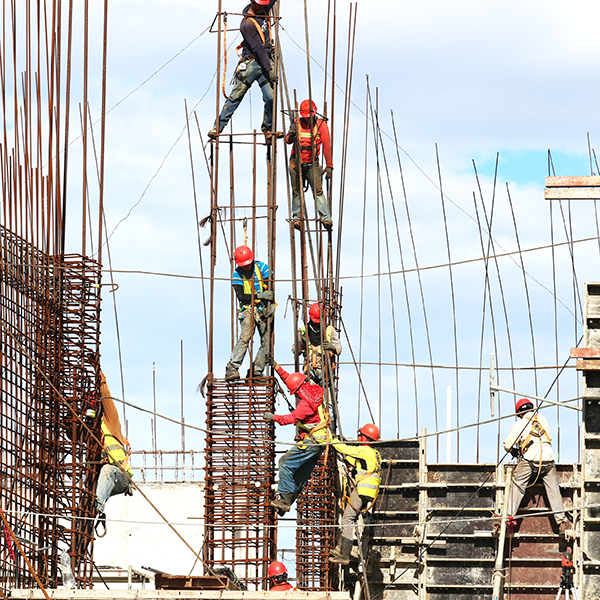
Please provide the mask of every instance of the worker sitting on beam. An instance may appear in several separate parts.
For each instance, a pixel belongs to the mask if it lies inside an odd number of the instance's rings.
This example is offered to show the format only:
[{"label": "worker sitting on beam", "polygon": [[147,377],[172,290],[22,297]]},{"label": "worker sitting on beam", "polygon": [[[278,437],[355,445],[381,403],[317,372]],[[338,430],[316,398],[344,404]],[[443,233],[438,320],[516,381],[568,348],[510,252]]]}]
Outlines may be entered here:
[{"label": "worker sitting on beam", "polygon": [[354,472],[354,479],[350,478],[352,488],[348,496],[348,490],[344,489],[344,499],[346,503],[342,517],[341,534],[336,547],[330,554],[329,561],[337,564],[348,565],[350,561],[350,553],[352,548],[354,529],[360,515],[373,507],[378,494],[380,484],[381,456],[370,444],[379,440],[380,433],[378,427],[369,422],[358,431],[358,444],[345,444],[336,439],[332,441],[334,449],[341,454]]},{"label": "worker sitting on beam", "polygon": [[275,415],[270,412],[264,412],[264,420],[274,421],[281,425],[297,424],[300,431],[300,440],[281,457],[279,464],[278,498],[271,502],[271,506],[276,509],[281,517],[290,510],[291,506],[303,490],[308,482],[312,472],[331,437],[330,426],[331,419],[324,403],[324,391],[321,386],[308,384],[305,373],[288,373],[274,362],[274,368],[287,386],[291,394],[296,394],[299,398],[296,408],[286,415]]},{"label": "worker sitting on beam", "polygon": [[274,307],[268,304],[274,299],[274,292],[267,289],[270,272],[267,264],[259,261],[255,261],[252,250],[246,246],[239,246],[234,253],[234,259],[237,266],[232,275],[232,285],[239,302],[238,316],[241,330],[239,339],[233,349],[230,360],[226,367],[225,379],[231,381],[240,379],[239,370],[243,361],[256,326],[259,332],[261,344],[254,360],[253,367],[249,372],[255,377],[262,377],[265,366],[265,358],[269,342],[267,333],[269,322],[272,318]]}]

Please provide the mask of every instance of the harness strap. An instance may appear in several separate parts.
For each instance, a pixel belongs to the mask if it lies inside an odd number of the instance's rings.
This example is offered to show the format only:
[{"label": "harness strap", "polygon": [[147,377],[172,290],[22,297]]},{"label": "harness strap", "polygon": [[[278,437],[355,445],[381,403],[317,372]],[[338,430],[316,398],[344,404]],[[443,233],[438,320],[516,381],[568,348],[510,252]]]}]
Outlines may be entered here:
[{"label": "harness strap", "polygon": [[[266,45],[266,41],[263,30],[254,17],[250,16],[245,16],[243,20],[248,20],[252,22],[255,26],[262,41],[263,45]],[[272,41],[273,37],[272,36],[272,32],[270,20],[266,16],[269,33],[270,40]],[[244,44],[243,40],[236,48],[236,52],[241,59],[240,51]]]}]

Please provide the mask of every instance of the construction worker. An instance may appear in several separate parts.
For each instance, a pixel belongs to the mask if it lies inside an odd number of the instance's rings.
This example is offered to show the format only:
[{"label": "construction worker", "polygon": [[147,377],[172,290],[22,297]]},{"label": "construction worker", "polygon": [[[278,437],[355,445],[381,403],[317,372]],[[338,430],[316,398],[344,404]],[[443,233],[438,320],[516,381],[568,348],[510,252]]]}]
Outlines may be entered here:
[{"label": "construction worker", "polygon": [[[296,229],[300,229],[301,221],[301,212],[300,189],[304,182],[310,184],[316,204],[317,213],[324,227],[331,230],[332,224],[327,201],[323,193],[322,184],[322,172],[319,162],[320,149],[322,145],[326,164],[325,173],[327,180],[331,179],[333,167],[330,134],[327,124],[324,120],[316,117],[317,107],[314,102],[305,99],[300,105],[300,118],[295,120],[286,137],[287,144],[294,144],[291,154],[289,166],[289,171],[293,195],[292,200],[292,224]],[[296,139],[300,150],[300,169],[296,153]]]},{"label": "construction worker", "polygon": [[340,453],[356,473],[352,482],[352,490],[347,498],[342,518],[341,533],[337,546],[330,554],[329,560],[335,563],[345,565],[349,564],[353,540],[354,528],[360,514],[371,509],[377,497],[380,484],[381,456],[370,444],[379,440],[380,434],[378,427],[369,422],[358,431],[358,445],[345,444],[336,439],[332,443],[336,451]]},{"label": "construction worker", "polygon": [[132,495],[132,485],[131,480],[133,472],[129,464],[129,458],[131,451],[129,443],[122,433],[118,413],[110,393],[104,374],[100,371],[101,381],[100,389],[102,408],[102,416],[101,425],[103,449],[101,457],[102,465],[97,482],[95,503],[98,514],[95,528],[100,538],[106,534],[106,523],[105,506],[108,499],[115,495],[121,494]]},{"label": "construction worker", "polygon": [[288,581],[288,571],[284,564],[277,561],[270,562],[268,569],[268,575],[270,583],[270,592],[281,592],[295,589]]},{"label": "construction worker", "polygon": [[271,504],[281,517],[286,513],[307,484],[312,472],[331,437],[329,428],[330,417],[323,403],[324,391],[322,387],[309,384],[304,373],[288,373],[274,362],[274,368],[288,388],[291,394],[296,394],[299,399],[295,409],[284,415],[275,415],[270,412],[264,412],[265,421],[274,421],[281,425],[297,424],[300,431],[300,440],[281,457],[279,464],[278,496]]},{"label": "construction worker", "polygon": [[[225,127],[253,83],[258,82],[262,92],[264,107],[262,130],[269,141],[273,124],[273,99],[274,85],[278,80],[274,64],[274,46],[270,19],[268,14],[277,0],[252,0],[243,11],[244,16],[240,26],[243,41],[238,48],[238,53],[241,48],[240,58],[234,77],[234,86],[223,106],[218,120],[208,134],[209,138],[215,139]],[[282,132],[278,137],[284,137]]]},{"label": "construction worker", "polygon": [[510,490],[508,511],[509,517],[507,523],[513,528],[514,518],[527,488],[536,483],[541,478],[544,484],[550,506],[561,533],[571,528],[570,524],[563,510],[562,497],[560,491],[547,420],[535,410],[533,404],[530,399],[522,398],[516,402],[516,409],[519,419],[513,426],[503,443],[506,451],[518,457],[518,463],[513,472],[512,483]]},{"label": "construction worker", "polygon": [[239,371],[254,332],[254,326],[258,329],[261,341],[260,347],[255,356],[252,373],[254,377],[262,377],[265,366],[265,359],[268,343],[267,328],[274,309],[267,304],[274,299],[274,292],[268,290],[268,279],[270,274],[268,265],[259,261],[255,261],[252,250],[246,246],[239,246],[234,253],[235,262],[237,266],[232,275],[232,285],[239,302],[238,316],[240,323],[240,336],[232,352],[230,360],[226,367],[225,379],[229,381],[240,379]]},{"label": "construction worker", "polygon": [[[311,383],[323,386],[323,353],[326,352],[331,356],[339,356],[342,350],[342,346],[337,332],[332,325],[328,325],[323,333],[321,326],[322,312],[320,303],[313,303],[309,309],[309,319],[307,327],[303,325],[298,330],[295,343],[291,350],[295,356],[304,355],[306,359],[305,368]],[[307,331],[309,345],[308,354],[306,351],[306,343]]]}]

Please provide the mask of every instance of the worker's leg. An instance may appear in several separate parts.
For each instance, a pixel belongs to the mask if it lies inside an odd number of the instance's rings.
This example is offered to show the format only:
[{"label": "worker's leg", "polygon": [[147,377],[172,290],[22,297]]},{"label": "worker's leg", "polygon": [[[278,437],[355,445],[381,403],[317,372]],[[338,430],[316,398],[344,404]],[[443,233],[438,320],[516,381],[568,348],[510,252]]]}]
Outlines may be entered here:
[{"label": "worker's leg", "polygon": [[119,467],[110,464],[106,464],[102,466],[98,479],[96,490],[96,507],[99,513],[104,513],[106,501],[112,496],[126,492],[129,488],[130,480]]},{"label": "worker's leg", "polygon": [[556,466],[553,460],[542,464],[542,472],[543,482],[545,487],[551,510],[555,512],[554,517],[557,523],[566,522],[567,518],[562,510],[563,510],[563,504],[558,479]]},{"label": "worker's leg", "polygon": [[[222,108],[219,118],[219,131],[222,131],[241,102],[250,87],[262,74],[261,68],[255,60],[250,60],[246,65],[246,69],[241,71],[238,69],[236,73],[234,86],[231,91],[229,97],[225,102]],[[218,125],[215,121],[215,127]]]},{"label": "worker's leg", "polygon": [[292,219],[299,219],[301,216],[300,182],[300,175],[295,160],[291,159],[289,165],[290,182],[292,190]]},{"label": "worker's leg", "polygon": [[316,209],[319,216],[323,221],[330,221],[331,219],[328,206],[327,201],[323,193],[322,184],[322,173],[320,165],[316,163],[308,167],[307,174],[307,179],[311,187],[316,204]]},{"label": "worker's leg", "polygon": [[273,126],[273,86],[266,76],[262,72],[260,78],[258,79],[262,94],[264,105],[263,120],[261,128],[263,132],[271,131]]},{"label": "worker's leg", "polygon": [[256,313],[256,318],[257,322],[256,325],[259,332],[261,343],[258,352],[255,356],[253,373],[255,377],[262,376],[265,368],[265,359],[268,348],[269,341],[267,332],[269,321],[273,322],[273,317],[268,317],[266,318],[261,314]]},{"label": "worker's leg", "polygon": [[510,487],[510,493],[508,513],[510,516],[514,516],[518,510],[530,479],[532,472],[530,463],[527,460],[521,459],[514,470]]},{"label": "worker's leg", "polygon": [[306,486],[319,459],[324,450],[325,446],[311,442],[313,441],[305,441],[306,445],[304,452],[303,460],[294,474],[295,486],[295,497],[297,498],[302,492]]},{"label": "worker's leg", "polygon": [[342,537],[350,539],[353,539],[354,535],[354,529],[363,505],[363,500],[359,495],[356,486],[351,493],[343,513],[341,525],[342,529]]},{"label": "worker's leg", "polygon": [[252,311],[248,309],[240,327],[240,336],[232,352],[230,360],[226,368],[226,375],[233,373],[238,372],[243,361],[251,338],[254,330],[254,325]]}]

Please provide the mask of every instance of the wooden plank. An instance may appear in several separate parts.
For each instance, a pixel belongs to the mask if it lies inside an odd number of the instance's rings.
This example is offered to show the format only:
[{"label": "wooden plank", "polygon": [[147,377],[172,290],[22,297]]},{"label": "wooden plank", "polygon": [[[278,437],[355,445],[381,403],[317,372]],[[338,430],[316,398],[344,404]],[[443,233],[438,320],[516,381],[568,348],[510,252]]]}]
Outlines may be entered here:
[{"label": "wooden plank", "polygon": [[545,199],[583,200],[600,199],[600,187],[596,188],[582,188],[546,188],[544,192]]},{"label": "wooden plank", "polygon": [[589,358],[600,358],[600,348],[571,348],[571,355],[570,353],[571,358],[580,358],[584,359]]},{"label": "wooden plank", "polygon": [[600,370],[600,361],[591,359],[593,360],[578,360],[576,363],[576,370],[581,371],[587,371]]},{"label": "wooden plank", "polygon": [[600,176],[559,176],[557,177],[546,177],[546,187],[552,188],[553,187],[591,187],[600,186]]}]

